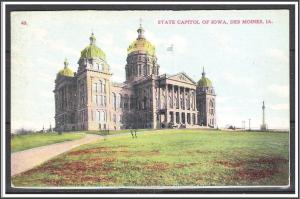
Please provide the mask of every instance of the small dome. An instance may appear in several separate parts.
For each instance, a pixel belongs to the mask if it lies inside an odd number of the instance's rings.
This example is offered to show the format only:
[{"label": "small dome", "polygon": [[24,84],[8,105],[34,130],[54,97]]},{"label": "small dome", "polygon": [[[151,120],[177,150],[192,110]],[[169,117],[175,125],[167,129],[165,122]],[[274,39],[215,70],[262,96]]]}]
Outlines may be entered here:
[{"label": "small dome", "polygon": [[207,78],[206,77],[202,77],[198,82],[197,85],[200,87],[212,87],[212,82]]},{"label": "small dome", "polygon": [[206,77],[205,76],[204,68],[203,66],[202,78],[198,81],[197,86],[202,87],[212,87],[212,83],[211,80],[210,80]]},{"label": "small dome", "polygon": [[68,63],[67,59],[65,59],[64,64],[65,65],[63,69],[59,71],[57,75],[69,77],[74,77],[74,72],[68,67]]},{"label": "small dome", "polygon": [[85,48],[81,51],[81,58],[99,58],[103,60],[106,60],[106,56],[104,52],[99,48],[95,45],[96,39],[96,38],[92,32],[92,34],[90,38],[90,45]]},{"label": "small dome", "polygon": [[129,54],[136,51],[143,51],[147,53],[148,54],[153,56],[155,53],[155,49],[154,45],[151,44],[144,36],[144,30],[140,23],[140,26],[138,30],[137,29],[138,34],[138,38],[130,44],[128,48],[127,49],[127,53]]}]

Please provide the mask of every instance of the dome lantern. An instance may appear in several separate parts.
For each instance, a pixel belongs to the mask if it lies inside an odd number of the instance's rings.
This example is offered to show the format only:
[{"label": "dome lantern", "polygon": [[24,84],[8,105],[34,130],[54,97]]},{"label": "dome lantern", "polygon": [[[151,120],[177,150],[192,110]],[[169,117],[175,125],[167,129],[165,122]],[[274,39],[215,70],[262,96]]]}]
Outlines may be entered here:
[{"label": "dome lantern", "polygon": [[90,45],[95,45],[96,43],[96,36],[95,38],[93,31],[90,37]]},{"label": "dome lantern", "polygon": [[68,60],[66,59],[68,58],[65,58],[64,63],[64,68],[67,68],[69,64]]},{"label": "dome lantern", "polygon": [[138,39],[144,39],[145,37],[144,36],[144,32],[145,32],[142,26],[142,20],[140,17],[140,26],[137,31],[138,33]]}]

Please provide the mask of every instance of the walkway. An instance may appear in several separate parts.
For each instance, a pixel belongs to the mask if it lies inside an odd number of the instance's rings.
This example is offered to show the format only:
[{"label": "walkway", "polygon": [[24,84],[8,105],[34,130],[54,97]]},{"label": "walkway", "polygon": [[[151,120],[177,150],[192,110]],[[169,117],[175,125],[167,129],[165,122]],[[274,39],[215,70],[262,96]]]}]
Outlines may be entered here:
[{"label": "walkway", "polygon": [[18,152],[15,152],[11,154],[11,176],[13,176],[31,169],[56,156],[70,150],[75,147],[95,141],[99,139],[103,139],[103,137],[98,135],[87,134],[86,136],[80,139],[71,141],[67,141],[59,143],[43,146],[30,149]]}]

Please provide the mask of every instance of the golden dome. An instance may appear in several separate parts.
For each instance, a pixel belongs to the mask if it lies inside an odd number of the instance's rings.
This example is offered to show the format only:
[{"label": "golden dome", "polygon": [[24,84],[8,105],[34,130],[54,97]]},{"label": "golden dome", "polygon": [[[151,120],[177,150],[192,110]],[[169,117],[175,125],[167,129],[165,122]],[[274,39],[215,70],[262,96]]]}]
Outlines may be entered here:
[{"label": "golden dome", "polygon": [[151,44],[144,36],[144,28],[143,30],[141,23],[140,26],[137,31],[138,33],[138,38],[130,44],[128,48],[127,49],[127,53],[129,54],[136,51],[143,51],[147,53],[148,54],[153,56],[155,53],[155,49],[154,45]]},{"label": "golden dome", "polygon": [[58,74],[59,75],[61,76],[74,77],[74,72],[68,67],[68,63],[67,59],[65,59],[64,64],[65,65],[64,68],[59,71]]},{"label": "golden dome", "polygon": [[127,49],[127,53],[129,54],[135,51],[144,51],[148,54],[153,55],[155,54],[155,47],[148,41],[144,38],[139,38],[141,39],[137,39],[131,43]]}]

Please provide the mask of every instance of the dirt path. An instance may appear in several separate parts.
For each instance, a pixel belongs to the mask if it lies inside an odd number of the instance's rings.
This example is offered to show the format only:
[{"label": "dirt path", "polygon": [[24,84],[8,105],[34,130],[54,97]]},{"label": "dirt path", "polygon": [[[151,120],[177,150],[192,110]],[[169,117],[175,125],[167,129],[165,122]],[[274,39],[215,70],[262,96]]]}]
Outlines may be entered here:
[{"label": "dirt path", "polygon": [[99,139],[103,139],[103,137],[98,135],[87,134],[86,136],[80,139],[72,141],[68,141],[49,145],[34,148],[18,152],[12,153],[11,156],[11,176],[18,174],[31,169],[50,159],[71,149],[81,145],[95,141]]}]

